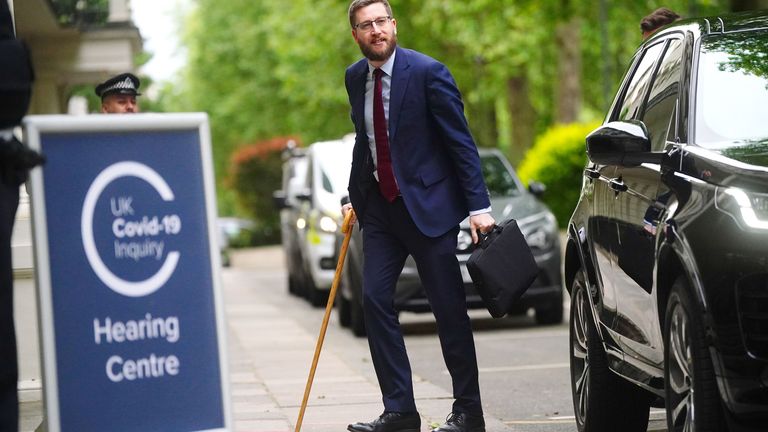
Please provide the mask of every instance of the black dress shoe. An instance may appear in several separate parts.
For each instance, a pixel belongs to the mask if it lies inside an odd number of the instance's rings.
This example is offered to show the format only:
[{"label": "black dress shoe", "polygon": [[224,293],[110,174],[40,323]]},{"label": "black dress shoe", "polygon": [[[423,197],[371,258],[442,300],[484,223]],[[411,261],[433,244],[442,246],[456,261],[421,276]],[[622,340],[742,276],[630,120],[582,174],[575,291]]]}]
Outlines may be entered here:
[{"label": "black dress shoe", "polygon": [[419,432],[421,421],[419,414],[414,413],[384,412],[379,418],[367,423],[360,422],[348,425],[348,431],[355,432]]},{"label": "black dress shoe", "polygon": [[485,432],[485,424],[482,416],[472,416],[465,413],[451,413],[448,417],[445,424],[432,431],[435,432]]}]

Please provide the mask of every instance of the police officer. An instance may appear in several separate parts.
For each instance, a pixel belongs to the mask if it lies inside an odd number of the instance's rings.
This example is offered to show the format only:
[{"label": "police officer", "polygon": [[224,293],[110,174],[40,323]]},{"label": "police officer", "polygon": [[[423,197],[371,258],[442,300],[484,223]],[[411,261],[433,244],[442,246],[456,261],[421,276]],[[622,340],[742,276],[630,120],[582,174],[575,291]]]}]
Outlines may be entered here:
[{"label": "police officer", "polygon": [[101,113],[139,113],[139,108],[136,97],[142,94],[138,92],[140,84],[140,80],[134,75],[130,73],[124,73],[113,77],[98,85],[95,89],[96,94],[100,97],[102,102],[101,109]]}]

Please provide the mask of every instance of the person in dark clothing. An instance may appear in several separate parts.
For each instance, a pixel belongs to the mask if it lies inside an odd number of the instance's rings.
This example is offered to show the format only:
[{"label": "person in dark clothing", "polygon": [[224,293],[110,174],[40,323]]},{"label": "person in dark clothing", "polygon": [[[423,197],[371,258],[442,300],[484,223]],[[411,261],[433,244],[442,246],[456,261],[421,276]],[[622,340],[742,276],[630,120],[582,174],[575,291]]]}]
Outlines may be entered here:
[{"label": "person in dark clothing", "polygon": [[35,152],[28,149],[15,137],[13,130],[21,121],[29,106],[33,73],[28,51],[25,45],[15,38],[9,5],[6,0],[0,0],[0,62],[3,66],[0,70],[0,431],[18,431],[18,404],[17,385],[18,375],[17,354],[13,313],[13,276],[11,256],[11,236],[19,199],[19,187],[25,181],[28,169],[42,162],[42,158]]}]

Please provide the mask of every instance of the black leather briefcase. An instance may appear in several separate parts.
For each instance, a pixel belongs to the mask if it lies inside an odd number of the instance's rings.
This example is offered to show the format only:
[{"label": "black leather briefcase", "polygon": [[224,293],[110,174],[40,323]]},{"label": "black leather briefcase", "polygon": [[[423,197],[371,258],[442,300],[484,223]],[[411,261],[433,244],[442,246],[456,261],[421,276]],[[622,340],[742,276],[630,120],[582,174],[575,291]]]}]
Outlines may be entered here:
[{"label": "black leather briefcase", "polygon": [[515,220],[509,220],[499,225],[495,226],[491,232],[481,236],[481,241],[467,261],[467,269],[479,294],[484,301],[489,312],[495,318],[500,318],[507,314],[515,303],[531,285],[539,273],[539,269],[527,243]]}]

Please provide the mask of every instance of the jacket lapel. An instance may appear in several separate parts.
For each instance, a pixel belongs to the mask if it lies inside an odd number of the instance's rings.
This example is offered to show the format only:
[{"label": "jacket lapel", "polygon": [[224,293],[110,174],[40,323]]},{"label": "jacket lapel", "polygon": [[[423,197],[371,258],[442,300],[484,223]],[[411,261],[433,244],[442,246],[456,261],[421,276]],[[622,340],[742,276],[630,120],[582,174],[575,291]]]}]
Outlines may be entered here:
[{"label": "jacket lapel", "polygon": [[352,112],[354,117],[356,129],[364,134],[365,134],[365,120],[364,115],[365,89],[368,69],[367,62],[363,60],[364,61],[359,62],[354,74],[352,83],[353,97],[351,102],[352,106]]},{"label": "jacket lapel", "polygon": [[407,87],[410,75],[408,70],[409,66],[408,52],[398,47],[396,53],[395,62],[393,67],[393,71],[391,84],[389,110],[389,139],[390,145],[395,142],[395,138],[401,107]]}]

